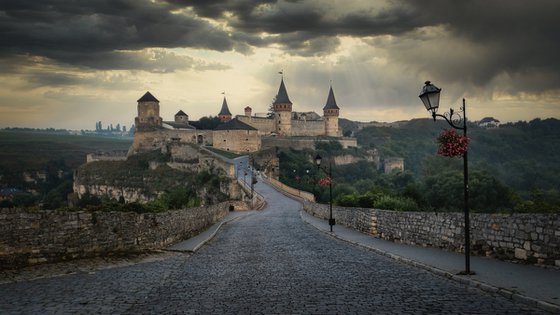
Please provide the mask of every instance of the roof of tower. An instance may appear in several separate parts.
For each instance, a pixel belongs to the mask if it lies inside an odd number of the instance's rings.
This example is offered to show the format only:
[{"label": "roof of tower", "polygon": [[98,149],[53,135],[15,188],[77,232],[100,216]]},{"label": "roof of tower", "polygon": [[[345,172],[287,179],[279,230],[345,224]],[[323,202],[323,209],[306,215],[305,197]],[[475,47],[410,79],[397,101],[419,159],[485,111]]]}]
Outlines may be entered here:
[{"label": "roof of tower", "polygon": [[292,102],[290,101],[282,78],[278,93],[274,102],[274,104],[278,104],[287,103],[292,104]]},{"label": "roof of tower", "polygon": [[148,90],[141,98],[136,101],[139,102],[158,102],[159,104],[159,100],[157,100]]},{"label": "roof of tower", "polygon": [[257,130],[257,129],[237,119],[233,119],[225,123],[219,125],[213,130]]},{"label": "roof of tower", "polygon": [[181,110],[174,115],[176,116],[188,116],[186,113]]},{"label": "roof of tower", "polygon": [[227,102],[225,97],[224,97],[222,106],[220,111],[218,115],[220,116],[224,115],[228,115],[230,116],[232,115],[230,111],[229,110]]},{"label": "roof of tower", "polygon": [[323,109],[323,110],[330,109],[339,109],[339,107],[337,105],[332,87],[331,85],[329,92],[329,93],[326,104]]}]

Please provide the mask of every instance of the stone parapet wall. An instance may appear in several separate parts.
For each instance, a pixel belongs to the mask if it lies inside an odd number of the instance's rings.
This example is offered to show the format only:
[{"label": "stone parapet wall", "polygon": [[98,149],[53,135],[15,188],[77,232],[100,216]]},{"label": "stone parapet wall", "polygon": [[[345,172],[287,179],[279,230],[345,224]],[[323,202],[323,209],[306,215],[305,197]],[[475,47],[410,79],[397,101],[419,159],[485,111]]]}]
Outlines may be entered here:
[{"label": "stone parapet wall", "polygon": [[263,209],[266,205],[266,201],[264,197],[253,188],[254,189],[251,189],[251,185],[240,178],[237,181],[240,188],[244,191],[244,195],[248,201],[250,205],[251,210],[259,210]]},{"label": "stone parapet wall", "polygon": [[100,255],[137,252],[162,248],[172,243],[192,237],[223,218],[233,205],[236,210],[244,207],[238,202],[225,202],[216,205],[164,212],[160,213],[104,212],[34,211],[18,209],[0,209],[0,269],[16,267],[45,262],[51,262],[79,258],[93,257]]},{"label": "stone parapet wall", "polygon": [[[490,256],[505,260],[516,260],[528,263],[560,266],[560,216],[556,214],[482,214],[476,213],[471,215],[471,249],[473,254]],[[464,246],[464,218],[462,213],[412,212],[407,212],[333,206],[333,216],[339,224],[387,240],[409,244],[439,248],[452,251],[462,251]],[[329,218],[329,206],[310,202],[303,202],[305,211],[317,217],[325,219]]]},{"label": "stone parapet wall", "polygon": [[315,198],[313,194],[305,191],[299,190],[284,184],[277,180],[273,178],[268,177],[268,178],[263,177],[264,180],[271,185],[280,190],[303,201],[308,201],[314,202]]},{"label": "stone parapet wall", "polygon": [[[333,205],[333,217],[336,221],[336,223],[373,236],[379,236],[377,225],[377,218],[374,211],[372,209],[362,208],[338,207]],[[307,201],[303,201],[303,207],[306,212],[314,216],[324,219],[328,219],[330,214],[330,209],[328,204],[320,204]]]}]

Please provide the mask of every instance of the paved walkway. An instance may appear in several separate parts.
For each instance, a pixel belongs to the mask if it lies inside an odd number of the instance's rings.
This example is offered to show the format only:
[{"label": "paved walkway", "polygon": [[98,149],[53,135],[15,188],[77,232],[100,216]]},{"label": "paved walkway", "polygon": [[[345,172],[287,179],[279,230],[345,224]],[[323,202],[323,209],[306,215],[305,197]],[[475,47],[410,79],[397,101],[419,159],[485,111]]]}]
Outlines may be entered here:
[{"label": "paved walkway", "polygon": [[340,225],[334,226],[332,235],[329,231],[328,221],[314,217],[303,211],[300,214],[303,220],[320,230],[335,237],[373,250],[387,256],[406,263],[420,267],[460,282],[464,282],[490,292],[496,292],[510,298],[518,300],[548,310],[560,313],[560,270],[547,269],[529,265],[517,264],[484,257],[471,256],[471,269],[477,274],[469,276],[461,276],[456,274],[464,269],[465,259],[463,254],[436,249],[403,244],[387,241],[364,234]]}]

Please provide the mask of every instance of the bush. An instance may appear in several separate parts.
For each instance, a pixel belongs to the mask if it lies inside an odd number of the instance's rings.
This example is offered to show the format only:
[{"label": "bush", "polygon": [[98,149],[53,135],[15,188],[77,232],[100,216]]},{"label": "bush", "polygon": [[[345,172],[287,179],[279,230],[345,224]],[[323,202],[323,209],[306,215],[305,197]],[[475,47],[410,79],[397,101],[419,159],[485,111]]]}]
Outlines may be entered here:
[{"label": "bush", "polygon": [[406,211],[419,211],[419,208],[417,204],[414,200],[410,198],[397,196],[383,195],[377,200],[375,204],[375,208],[391,210]]}]

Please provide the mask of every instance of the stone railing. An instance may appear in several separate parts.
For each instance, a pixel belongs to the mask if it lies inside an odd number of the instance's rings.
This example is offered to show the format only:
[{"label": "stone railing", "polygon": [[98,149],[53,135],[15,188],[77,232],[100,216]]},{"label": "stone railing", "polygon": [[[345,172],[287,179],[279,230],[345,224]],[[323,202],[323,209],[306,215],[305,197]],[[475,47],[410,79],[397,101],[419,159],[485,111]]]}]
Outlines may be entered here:
[{"label": "stone railing", "polygon": [[252,200],[250,202],[249,200],[250,206],[250,208],[254,210],[260,210],[264,208],[266,204],[266,201],[264,197],[254,189],[251,189],[250,183],[245,182],[241,177],[237,179],[240,186],[244,191],[247,196],[252,196]]},{"label": "stone railing", "polygon": [[0,209],[0,268],[12,268],[31,264],[97,256],[109,253],[139,252],[144,250],[159,249],[178,241],[192,237],[223,218],[232,208],[239,209],[245,207],[242,202],[225,202],[216,205],[156,213],[110,212],[86,212],[50,211],[46,210],[32,211],[17,209]]},{"label": "stone railing", "polygon": [[[534,264],[554,265],[560,267],[560,216],[556,214],[485,214],[475,213],[470,215],[471,229],[471,247],[473,254],[490,256],[500,259],[521,261]],[[464,246],[464,218],[462,213],[414,212],[406,212],[359,208],[351,208],[334,206],[333,215],[337,223],[380,238],[392,241],[423,246],[435,247],[453,251],[462,251]],[[329,206],[310,202],[303,202],[305,211],[317,217],[327,219],[329,215]]]},{"label": "stone railing", "polygon": [[266,177],[266,179],[263,175],[263,179],[272,186],[281,191],[287,194],[297,198],[303,201],[315,202],[315,198],[313,194],[308,192],[296,189],[290,186],[286,185],[275,179],[270,177]]}]

